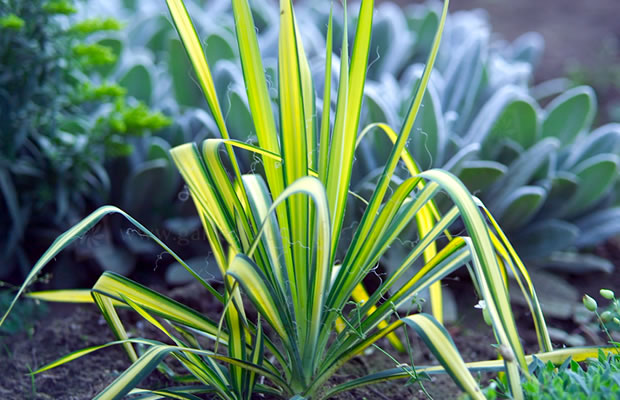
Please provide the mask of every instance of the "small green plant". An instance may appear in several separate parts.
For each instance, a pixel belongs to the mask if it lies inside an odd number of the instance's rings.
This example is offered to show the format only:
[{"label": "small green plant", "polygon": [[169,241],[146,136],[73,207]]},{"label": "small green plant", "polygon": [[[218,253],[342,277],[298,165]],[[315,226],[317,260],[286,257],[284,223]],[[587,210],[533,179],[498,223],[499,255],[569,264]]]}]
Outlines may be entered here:
[{"label": "small green plant", "polygon": [[607,289],[601,289],[599,293],[602,298],[609,300],[610,304],[601,311],[595,299],[586,294],[583,297],[583,303],[587,310],[594,314],[599,327],[603,332],[610,343],[620,348],[620,343],[616,342],[609,331],[611,330],[615,331],[620,330],[620,302],[616,299],[614,291]]},{"label": "small green plant", "polygon": [[[551,362],[544,362],[535,356],[529,366],[530,378],[523,381],[522,385],[526,399],[538,400],[573,399],[608,399],[620,397],[620,343],[613,340],[609,330],[609,326],[620,326],[620,308],[614,292],[608,289],[600,289],[600,296],[611,302],[608,308],[600,314],[598,302],[588,294],[584,295],[582,301],[585,308],[596,316],[601,331],[608,339],[611,346],[607,355],[600,349],[597,356],[578,360],[583,361],[585,369],[577,362],[570,357],[559,366]],[[496,379],[487,387],[483,391],[487,399],[495,399],[510,398],[505,379]]]},{"label": "small green plant", "polygon": [[[45,304],[33,300],[29,300],[19,304],[15,311],[0,328],[0,343],[4,342],[2,336],[8,336],[22,332],[30,336],[34,323],[46,314],[47,308]],[[8,309],[11,302],[15,295],[15,291],[7,289],[0,289],[0,313],[4,313]],[[0,287],[5,286],[0,281]]]},{"label": "small green plant", "polygon": [[[469,369],[503,370],[508,377],[509,391],[515,399],[522,399],[521,374],[526,376],[529,357],[525,355],[513,316],[505,278],[510,270],[526,298],[537,332],[542,360],[560,363],[570,355],[584,357],[593,353],[590,348],[553,351],[539,304],[527,271],[492,216],[451,173],[438,169],[421,172],[405,147],[418,114],[437,54],[449,3],[445,3],[429,53],[429,57],[399,134],[386,124],[373,124],[362,130],[379,129],[395,143],[370,199],[359,198],[366,209],[352,239],[341,244],[347,199],[351,194],[351,182],[370,47],[374,1],[361,2],[350,59],[345,7],[335,114],[327,107],[318,117],[312,76],[290,0],[280,0],[278,52],[278,119],[274,114],[251,9],[247,0],[232,0],[236,34],[248,102],[259,145],[231,139],[203,47],[182,0],[167,0],[168,7],[222,138],[204,140],[201,150],[192,142],[174,148],[171,154],[188,187],[223,279],[223,293],[217,291],[148,229],[117,207],[107,206],[99,209],[58,237],[34,266],[10,307],[47,263],[107,214],[120,213],[176,259],[225,307],[218,322],[116,273],[105,272],[90,291],[48,292],[31,293],[32,298],[96,303],[118,341],[77,351],[38,369],[37,374],[108,346],[122,345],[133,364],[95,398],[116,399],[132,393],[143,399],[157,394],[188,398],[201,393],[211,393],[223,399],[250,399],[256,391],[281,398],[324,399],[355,387],[401,378],[416,382],[425,373],[447,372],[463,390],[476,399],[484,398]],[[445,328],[434,317],[422,313],[400,316],[398,310],[453,271],[468,266],[477,293],[484,302],[503,359],[465,364]],[[407,347],[393,335],[396,329],[409,327],[418,333],[442,365],[427,368],[402,364],[393,369],[378,372],[327,388],[325,384],[344,364],[387,336],[399,350]],[[361,283],[409,224],[416,224],[419,241],[373,293],[367,294]],[[166,342],[129,337],[117,313],[117,306],[131,309],[168,337]],[[194,387],[178,386],[153,391],[136,387],[144,376],[157,368]],[[235,152],[248,151],[261,157],[260,171],[243,174]],[[443,192],[454,204],[443,216],[433,202]],[[325,82],[331,82],[332,42],[328,39],[325,55]],[[402,161],[411,174],[405,181],[393,183],[394,171]],[[188,375],[176,375],[167,364],[168,356],[178,361]],[[458,219],[465,225],[465,233],[454,238],[448,230]],[[419,260],[423,266],[411,280],[398,280]],[[258,313],[255,320],[250,319],[244,296]],[[331,103],[331,89],[323,90],[323,104]],[[347,250],[341,259],[336,255],[341,246]],[[330,17],[326,37],[333,37]],[[355,299],[356,308],[349,313],[350,299]]]},{"label": "small green plant", "polygon": [[[538,400],[607,399],[618,398],[620,394],[620,355],[616,353],[605,354],[599,350],[598,357],[585,361],[585,369],[578,363],[569,358],[559,367],[550,362],[545,363],[536,357],[529,367],[530,373],[534,379],[523,383],[525,399]],[[486,398],[491,400],[507,398],[505,383],[496,381],[484,390]]]}]

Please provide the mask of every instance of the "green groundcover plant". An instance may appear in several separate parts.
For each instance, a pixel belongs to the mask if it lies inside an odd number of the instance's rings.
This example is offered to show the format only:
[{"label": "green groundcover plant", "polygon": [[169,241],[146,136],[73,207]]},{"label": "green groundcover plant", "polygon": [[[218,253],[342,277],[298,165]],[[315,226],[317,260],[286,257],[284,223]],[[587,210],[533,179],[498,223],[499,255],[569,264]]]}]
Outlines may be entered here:
[{"label": "green groundcover plant", "polygon": [[[536,357],[530,365],[530,372],[536,379],[523,383],[524,394],[526,399],[540,400],[583,399],[611,399],[620,397],[620,356],[617,352],[606,355],[601,351],[596,359],[591,359],[586,362],[586,369],[573,360],[567,359],[559,368],[551,362],[545,363]],[[505,387],[502,382],[496,382],[484,391],[487,398],[492,399],[506,398],[504,391]]]},{"label": "green groundcover plant", "polygon": [[[614,291],[607,289],[600,289],[600,296],[610,301],[609,307],[599,314],[597,301],[588,295],[584,295],[583,303],[587,310],[595,314],[602,331],[614,347],[610,353],[605,355],[603,351],[599,351],[596,357],[588,358],[584,364],[585,369],[577,362],[569,358],[558,367],[550,362],[545,363],[536,357],[529,366],[529,371],[533,379],[523,382],[523,387],[525,398],[534,400],[543,399],[611,399],[620,397],[620,343],[614,341],[610,333],[610,328],[620,326],[620,309]],[[505,380],[496,379],[483,391],[487,399],[509,398]]]},{"label": "green groundcover plant", "polygon": [[[464,391],[478,400],[484,397],[471,371],[505,371],[508,390],[515,399],[523,399],[522,376],[529,380],[528,365],[534,358],[525,355],[510,306],[506,279],[515,278],[527,300],[538,337],[541,361],[561,364],[569,355],[578,360],[597,353],[595,348],[552,349],[538,301],[526,269],[490,213],[451,173],[438,169],[421,172],[405,147],[423,99],[437,54],[448,6],[446,1],[427,63],[399,133],[386,124],[373,124],[362,129],[361,137],[372,128],[384,133],[395,143],[374,190],[369,199],[359,198],[366,210],[342,258],[337,257],[348,196],[356,196],[350,190],[369,53],[374,4],[372,0],[361,2],[350,56],[346,22],[342,36],[340,69],[335,112],[326,109],[318,118],[312,77],[290,0],[281,0],[277,71],[278,109],[272,108],[251,10],[246,0],[232,0],[235,28],[248,101],[258,140],[258,147],[230,138],[204,51],[182,0],[166,1],[222,138],[207,139],[200,149],[192,143],[173,148],[172,156],[187,184],[224,281],[221,294],[140,223],[119,208],[105,205],[57,238],[33,268],[0,324],[28,285],[49,261],[107,214],[121,214],[181,263],[225,308],[218,322],[116,273],[105,272],[90,291],[59,291],[31,293],[32,298],[96,303],[118,340],[107,344],[76,351],[36,370],[37,374],[111,345],[122,345],[133,364],[98,395],[97,399],[116,399],[131,393],[142,399],[163,396],[192,399],[201,393],[212,393],[223,399],[248,399],[257,391],[282,398],[323,399],[356,387],[393,379],[418,380],[421,374],[447,372]],[[494,333],[501,359],[465,364],[444,326],[432,316],[423,313],[400,316],[396,310],[455,270],[467,266]],[[396,338],[395,329],[412,327],[439,360],[441,366],[425,367],[403,364],[331,387],[325,385],[341,366],[386,336],[399,351],[410,347]],[[361,284],[400,233],[410,224],[416,225],[419,241],[372,293],[367,294]],[[129,337],[117,313],[117,307],[130,308],[163,333],[168,342]],[[144,376],[157,368],[172,375],[181,385],[153,391],[137,387]],[[242,175],[236,154],[247,150],[261,157],[260,171]],[[443,192],[454,205],[442,216],[433,201]],[[399,279],[417,260],[423,260],[423,266],[413,278],[401,283]],[[401,182],[392,179],[399,163],[403,163],[412,175]],[[466,227],[463,235],[454,238],[448,230],[458,220]],[[187,375],[177,375],[166,362],[172,357],[185,369]],[[332,41],[328,39],[325,64],[331,65]],[[331,89],[323,90],[323,104],[330,103]],[[255,321],[249,317],[250,304],[258,313]],[[331,82],[331,68],[325,68],[325,82]],[[331,38],[331,17],[326,37]],[[349,310],[351,296],[357,301]]]}]

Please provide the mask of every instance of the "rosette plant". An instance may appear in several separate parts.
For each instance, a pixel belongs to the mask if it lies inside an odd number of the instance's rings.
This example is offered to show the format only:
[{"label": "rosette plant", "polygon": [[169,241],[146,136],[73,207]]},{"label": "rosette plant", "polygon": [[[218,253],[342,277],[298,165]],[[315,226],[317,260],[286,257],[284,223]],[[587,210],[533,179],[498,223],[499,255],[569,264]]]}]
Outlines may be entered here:
[{"label": "rosette plant", "polygon": [[[188,186],[223,278],[223,294],[212,287],[146,228],[120,209],[105,206],[59,237],[31,271],[18,296],[50,259],[106,215],[118,212],[151,237],[185,267],[224,307],[220,321],[215,321],[190,308],[115,273],[105,272],[90,291],[40,292],[30,294],[39,299],[96,302],[118,340],[72,353],[35,371],[39,373],[110,345],[123,345],[133,364],[96,397],[113,400],[132,393],[139,398],[167,397],[193,399],[200,393],[212,393],[223,399],[249,399],[255,391],[282,398],[325,399],[355,387],[400,378],[418,379],[421,373],[447,372],[463,390],[476,399],[484,398],[470,370],[505,370],[512,396],[522,399],[521,374],[528,378],[528,365],[511,310],[506,279],[509,268],[527,298],[537,331],[541,352],[537,358],[558,363],[570,355],[577,359],[596,353],[592,349],[552,350],[546,325],[527,272],[495,221],[455,177],[442,169],[420,172],[405,147],[420,106],[438,49],[448,5],[446,1],[425,69],[399,134],[385,124],[370,125],[358,133],[372,25],[373,0],[362,1],[350,57],[345,23],[335,115],[326,108],[320,118],[316,115],[314,87],[290,0],[280,1],[278,76],[279,108],[273,111],[248,0],[232,0],[236,33],[250,109],[258,140],[258,147],[230,138],[204,52],[182,0],[167,0],[171,15],[193,65],[222,138],[205,140],[200,150],[192,143],[173,148],[172,156]],[[479,297],[484,301],[502,359],[465,364],[445,328],[433,316],[420,313],[400,317],[397,309],[427,288],[437,288],[439,280],[462,266],[468,266]],[[349,192],[356,143],[371,129],[379,129],[395,143],[375,190],[369,199],[358,199],[367,208],[342,260],[337,258],[347,197],[356,194]],[[326,383],[341,366],[387,336],[398,349],[405,347],[393,332],[400,327],[410,327],[418,333],[442,365],[427,368],[404,364],[328,388]],[[361,282],[408,224],[416,224],[420,241],[376,290],[367,295]],[[118,307],[130,308],[162,332],[168,342],[129,337],[117,312]],[[158,367],[186,385],[154,390],[136,388],[142,378]],[[262,171],[242,175],[235,152],[248,150],[261,156]],[[454,204],[442,217],[432,202],[443,191]],[[403,283],[398,280],[417,259],[424,259],[424,267],[411,279]],[[394,183],[393,172],[401,160],[411,172],[410,178]],[[466,228],[466,236],[452,237],[447,229],[459,219]],[[188,375],[181,375],[168,365],[168,356],[179,362]],[[326,65],[331,65],[331,40],[327,42]],[[330,103],[330,88],[325,88],[323,103]],[[249,309],[257,311],[256,320],[250,317]],[[330,82],[330,68],[326,68],[326,82]],[[349,311],[352,296],[357,302]],[[331,37],[331,18],[327,38]]]}]

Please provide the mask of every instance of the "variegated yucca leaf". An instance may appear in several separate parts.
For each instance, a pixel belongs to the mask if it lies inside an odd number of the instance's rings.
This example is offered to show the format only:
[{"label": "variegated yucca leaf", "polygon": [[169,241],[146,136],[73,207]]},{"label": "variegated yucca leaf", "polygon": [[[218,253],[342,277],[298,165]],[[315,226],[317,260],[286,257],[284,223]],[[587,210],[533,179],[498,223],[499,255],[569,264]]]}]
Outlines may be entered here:
[{"label": "variegated yucca leaf", "polygon": [[[422,105],[437,55],[448,7],[446,0],[428,58],[398,133],[384,123],[360,129],[359,123],[369,58],[374,1],[361,1],[350,58],[345,13],[335,114],[332,125],[328,107],[324,108],[319,125],[314,87],[291,0],[280,0],[280,32],[278,50],[278,119],[272,109],[251,10],[247,0],[233,0],[236,32],[247,97],[258,140],[258,147],[231,139],[205,53],[182,0],[167,0],[171,15],[194,68],[222,138],[206,140],[200,148],[194,144],[179,145],[170,152],[188,186],[223,278],[223,295],[211,287],[148,230],[120,210],[105,206],[59,237],[39,261],[18,293],[18,297],[46,263],[109,212],[121,213],[177,259],[225,306],[219,322],[118,274],[104,272],[86,298],[84,291],[30,294],[40,299],[96,302],[118,341],[133,363],[96,398],[115,399],[131,393],[143,398],[169,397],[193,400],[200,393],[213,393],[224,399],[250,399],[253,392],[269,393],[282,398],[321,399],[358,386],[405,377],[416,379],[419,372],[444,370],[474,399],[484,398],[471,372],[477,368],[494,368],[507,372],[513,398],[522,399],[521,374],[527,375],[528,358],[524,353],[510,305],[507,269],[511,270],[529,303],[543,354],[556,363],[571,355],[570,351],[553,352],[542,313],[528,273],[495,220],[454,175],[441,169],[421,171],[406,147]],[[397,311],[429,288],[436,303],[441,297],[439,280],[467,265],[478,294],[485,302],[503,360],[466,365],[440,320],[427,314],[399,315]],[[438,359],[442,367],[401,366],[323,390],[324,385],[342,365],[386,337],[402,349],[393,331],[412,327]],[[368,200],[361,198],[365,208],[351,241],[346,242],[342,234],[348,196],[361,196],[351,191],[356,145],[373,127],[386,134],[394,145]],[[361,284],[408,226],[415,226],[418,241],[373,293],[367,293]],[[171,372],[166,362],[168,355],[180,363],[189,375],[172,377],[198,385],[149,391],[136,388],[142,378],[156,368]],[[167,337],[171,344],[129,338],[116,307],[130,308]],[[237,158],[240,151],[260,155],[264,173],[242,174]],[[45,371],[102,347],[76,352],[40,369]],[[435,204],[439,192],[452,201],[448,211],[442,215]],[[463,235],[453,238],[448,231],[458,219],[466,227]],[[409,171],[407,179],[399,180],[394,173],[401,161]],[[327,42],[326,77],[330,80],[332,39]],[[423,266],[404,284],[401,279],[416,262]],[[255,322],[248,318],[246,297],[260,316]],[[208,340],[213,350],[203,350],[203,339]],[[330,89],[324,92],[324,101],[330,103]],[[342,259],[337,255],[340,248],[346,249]],[[432,310],[441,318],[441,306]],[[332,31],[331,17],[326,30]]]}]

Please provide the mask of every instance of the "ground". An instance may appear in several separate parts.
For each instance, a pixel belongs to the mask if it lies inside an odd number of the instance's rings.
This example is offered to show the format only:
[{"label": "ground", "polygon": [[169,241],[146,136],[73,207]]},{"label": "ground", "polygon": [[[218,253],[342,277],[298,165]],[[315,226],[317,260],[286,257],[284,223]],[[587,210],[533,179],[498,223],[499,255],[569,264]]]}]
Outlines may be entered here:
[{"label": "ground", "polygon": [[[37,322],[28,332],[0,339],[0,369],[3,373],[0,377],[0,398],[7,399],[16,398],[38,400],[56,399],[61,400],[75,400],[90,399],[130,365],[124,352],[118,347],[107,348],[90,354],[65,365],[39,374],[32,381],[28,374],[29,370],[34,370],[73,351],[115,340],[104,320],[94,306],[78,306],[53,306],[49,315]],[[465,360],[470,361],[495,358],[496,353],[492,346],[494,342],[489,329],[476,330],[454,326],[450,329]],[[395,367],[394,363],[377,349],[360,357],[356,357],[347,364],[329,381],[330,385],[337,384],[378,371]],[[402,398],[426,398],[418,385],[407,386],[389,382],[369,387],[362,388],[336,396],[341,400],[350,400],[366,398],[397,399]],[[220,314],[222,308],[208,299],[210,298],[198,284],[171,291],[171,296],[215,318]],[[425,383],[425,387],[435,399],[449,399],[459,395],[459,391],[447,376],[434,376],[433,381]],[[129,325],[133,336],[156,338],[165,341],[152,327],[127,311],[120,316]],[[431,365],[437,362],[419,339],[411,337],[416,365]],[[174,383],[158,372],[153,372],[139,387],[157,388]],[[401,362],[410,363],[407,355],[396,353],[385,341],[380,344]]]},{"label": "ground", "polygon": [[[539,82],[569,75],[579,83],[593,86],[598,96],[599,110],[598,123],[620,120],[620,20],[618,16],[620,4],[617,0],[600,0],[592,1],[570,0],[522,0],[518,1],[506,0],[451,0],[450,11],[484,8],[488,14],[495,33],[508,40],[513,40],[525,32],[532,31],[541,33],[545,41],[545,51],[540,65],[535,74],[535,81]],[[400,1],[399,4],[407,4],[411,1]]]},{"label": "ground", "polygon": [[[453,0],[450,5],[451,11],[481,8],[487,10],[494,31],[499,33],[509,40],[513,40],[524,32],[535,31],[543,35],[546,45],[542,63],[537,75],[538,80],[560,77],[569,65],[576,62],[593,68],[605,41],[615,39],[617,47],[620,36],[620,22],[618,15],[620,4],[617,0],[599,0],[592,2],[576,0],[523,0],[519,1],[499,0]],[[616,46],[615,61],[620,62],[620,56]]]}]

